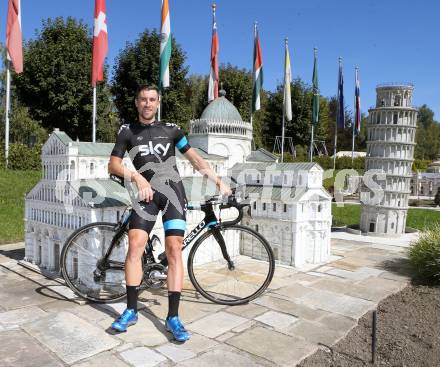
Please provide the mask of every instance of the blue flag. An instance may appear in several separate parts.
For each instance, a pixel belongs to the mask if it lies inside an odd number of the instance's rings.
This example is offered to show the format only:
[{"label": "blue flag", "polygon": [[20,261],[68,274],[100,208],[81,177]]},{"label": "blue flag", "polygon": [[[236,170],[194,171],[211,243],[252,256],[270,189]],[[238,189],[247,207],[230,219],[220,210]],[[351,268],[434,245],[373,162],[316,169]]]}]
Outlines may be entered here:
[{"label": "blue flag", "polygon": [[337,128],[341,129],[345,128],[345,112],[344,99],[343,86],[344,82],[343,79],[342,64],[340,61],[339,66],[338,87],[338,96],[337,117],[336,116],[337,123]]}]

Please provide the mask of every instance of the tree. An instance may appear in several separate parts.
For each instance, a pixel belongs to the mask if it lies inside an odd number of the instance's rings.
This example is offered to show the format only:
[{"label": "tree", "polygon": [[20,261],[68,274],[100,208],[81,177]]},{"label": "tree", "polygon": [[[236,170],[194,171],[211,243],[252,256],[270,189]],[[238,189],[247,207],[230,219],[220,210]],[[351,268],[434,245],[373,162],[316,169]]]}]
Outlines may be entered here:
[{"label": "tree", "polygon": [[[90,85],[91,55],[92,41],[90,32],[85,24],[70,17],[66,19],[59,18],[43,20],[42,29],[36,33],[36,38],[28,42],[24,50],[24,73],[13,76],[16,93],[21,103],[29,108],[29,113],[32,119],[40,121],[43,127],[49,131],[56,127],[64,131],[74,139],[78,137],[82,140],[91,140],[92,126],[91,118],[92,112],[92,89]],[[106,120],[111,109],[111,100],[109,92],[105,81],[97,86],[97,115],[102,127],[102,122]]]},{"label": "tree", "polygon": [[[111,90],[114,96],[114,100],[119,116],[123,123],[137,121],[137,114],[134,103],[135,93],[139,85],[146,84],[151,84],[158,85],[159,71],[159,62],[160,36],[156,30],[150,31],[146,29],[134,43],[127,43],[126,47],[122,50],[116,59],[114,67],[114,79]],[[184,64],[186,59],[186,55],[180,45],[179,45],[172,36],[172,54],[170,62],[170,87],[164,91],[162,101],[162,114],[161,119],[176,123],[186,131],[191,117],[191,106],[188,102],[186,95],[188,91],[188,84],[186,78],[188,70]]]},{"label": "tree", "polygon": [[418,128],[416,132],[416,140],[415,157],[418,159],[433,159],[440,151],[440,126],[437,121],[434,120],[434,112],[425,104],[419,108],[419,112],[417,126]]},{"label": "tree", "polygon": [[[309,146],[311,134],[311,124],[312,108],[311,104],[312,98],[312,92],[311,87],[307,85],[298,78],[291,85],[292,121],[285,121],[285,137],[291,137],[295,146]],[[275,136],[281,136],[283,108],[283,85],[279,84],[274,92],[269,92],[266,112],[262,127],[262,132],[263,140],[267,149],[272,150],[275,140]],[[315,136],[319,139],[324,139],[325,137],[328,124],[328,103],[327,99],[321,96],[320,99],[320,106],[319,123],[317,127]]]}]

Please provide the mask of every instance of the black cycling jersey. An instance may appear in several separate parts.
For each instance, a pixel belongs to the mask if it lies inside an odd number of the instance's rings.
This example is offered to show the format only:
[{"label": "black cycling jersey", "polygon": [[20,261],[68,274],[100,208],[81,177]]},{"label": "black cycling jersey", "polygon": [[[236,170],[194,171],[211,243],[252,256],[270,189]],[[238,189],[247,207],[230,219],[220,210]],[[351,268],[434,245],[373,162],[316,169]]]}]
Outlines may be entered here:
[{"label": "black cycling jersey", "polygon": [[184,154],[190,148],[187,139],[177,125],[170,123],[156,121],[147,125],[142,124],[138,122],[122,125],[119,131],[116,142],[111,155],[123,158],[127,151],[136,170],[144,176],[150,183],[154,192],[152,201],[140,205],[142,212],[133,211],[130,222],[130,229],[141,229],[150,233],[154,225],[158,211],[162,210],[162,218],[166,235],[178,235],[183,236],[186,226],[186,198],[182,182],[177,169],[175,157],[175,146]]}]

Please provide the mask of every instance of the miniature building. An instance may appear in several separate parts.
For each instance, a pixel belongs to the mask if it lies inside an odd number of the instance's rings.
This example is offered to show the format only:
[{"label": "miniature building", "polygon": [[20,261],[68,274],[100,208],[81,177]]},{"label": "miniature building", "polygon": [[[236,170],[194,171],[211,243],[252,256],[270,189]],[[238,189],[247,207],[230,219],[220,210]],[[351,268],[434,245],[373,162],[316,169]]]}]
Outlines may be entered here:
[{"label": "miniature building", "polygon": [[[297,164],[276,164],[277,157],[263,149],[251,151],[252,127],[250,123],[243,121],[236,108],[223,95],[207,105],[201,119],[191,121],[189,139],[193,148],[210,163],[218,175],[225,176],[229,174],[246,173],[246,188],[252,195],[252,217],[244,217],[244,223],[253,227],[262,233],[273,247],[278,262],[289,265],[298,266],[308,263],[321,263],[328,260],[330,252],[331,198],[322,185],[322,169],[316,164],[303,163]],[[68,237],[74,230],[88,223],[99,221],[117,222],[129,202],[129,197],[125,189],[108,178],[107,167],[113,144],[105,143],[75,142],[63,132],[55,130],[42,148],[43,179],[27,194],[25,201],[25,259],[47,270],[57,272],[61,248]],[[177,167],[183,179],[188,201],[201,201],[204,194],[214,193],[206,184],[201,176],[181,154],[176,152]],[[187,211],[187,228],[191,229],[203,219],[203,213],[199,211]],[[159,214],[154,231],[163,241],[162,222]],[[82,266],[87,266],[78,259],[72,258],[72,265],[79,273]],[[133,167],[127,155],[123,161],[126,166]],[[234,215],[232,210],[223,214],[224,219]]]},{"label": "miniature building", "polygon": [[397,235],[405,233],[408,204],[408,199],[410,192],[410,182],[412,175],[412,166],[414,153],[417,115],[417,110],[411,106],[413,85],[381,85],[376,88],[377,94],[376,108],[369,109],[369,118],[367,128],[367,154],[365,164],[366,173],[370,170],[378,170],[386,173],[386,179],[377,182],[381,187],[377,190],[363,186],[361,194],[361,203],[362,207],[360,227],[363,232],[369,232],[379,234],[392,234]]}]

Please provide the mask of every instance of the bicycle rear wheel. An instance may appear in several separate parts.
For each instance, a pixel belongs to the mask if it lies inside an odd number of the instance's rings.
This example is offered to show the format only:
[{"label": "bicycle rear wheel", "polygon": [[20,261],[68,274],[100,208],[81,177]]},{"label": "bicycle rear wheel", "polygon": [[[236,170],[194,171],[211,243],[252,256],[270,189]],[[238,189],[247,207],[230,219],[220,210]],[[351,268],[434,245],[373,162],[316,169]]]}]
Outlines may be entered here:
[{"label": "bicycle rear wheel", "polygon": [[[239,225],[235,225],[211,230],[205,233],[199,238],[191,249],[188,259],[188,274],[193,285],[203,296],[215,303],[229,305],[237,305],[246,303],[261,295],[271,282],[274,272],[275,263],[272,249],[265,239],[258,233],[247,227]],[[227,252],[233,264],[233,268],[229,266],[222,253],[218,238],[223,238],[226,245]]]},{"label": "bicycle rear wheel", "polygon": [[[102,271],[98,269],[98,264],[103,258],[116,234],[116,223],[99,222],[89,224],[78,229],[67,239],[62,251],[60,261],[60,266],[62,274],[67,284],[77,295],[91,301],[101,303],[119,300],[124,297],[126,292],[125,283],[125,275],[123,270],[115,269],[107,269]],[[116,261],[124,263],[128,246],[128,235],[124,233],[112,250],[109,260]]]}]

